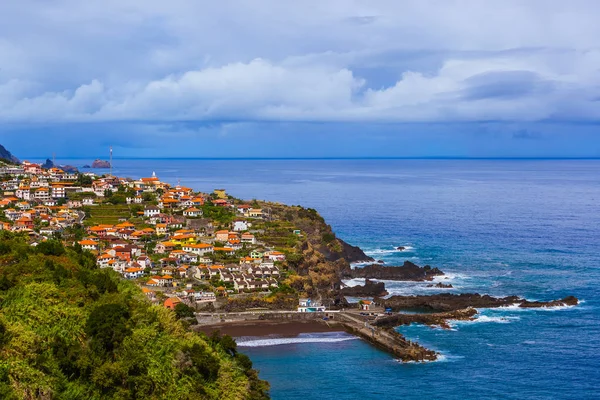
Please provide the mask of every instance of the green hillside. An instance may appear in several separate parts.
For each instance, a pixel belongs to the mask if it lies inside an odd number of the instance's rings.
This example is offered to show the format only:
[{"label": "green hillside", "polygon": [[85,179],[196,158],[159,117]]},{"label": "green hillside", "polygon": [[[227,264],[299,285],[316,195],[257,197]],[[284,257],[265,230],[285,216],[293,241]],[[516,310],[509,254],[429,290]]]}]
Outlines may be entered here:
[{"label": "green hillside", "polygon": [[136,286],[119,278],[113,271],[96,269],[93,255],[78,249],[64,248],[59,242],[49,241],[34,248],[29,246],[22,237],[6,232],[0,232],[0,399],[267,399],[268,383],[259,380],[248,357],[237,352],[234,341],[228,336],[206,337],[189,331],[173,312],[162,307],[151,305]]}]

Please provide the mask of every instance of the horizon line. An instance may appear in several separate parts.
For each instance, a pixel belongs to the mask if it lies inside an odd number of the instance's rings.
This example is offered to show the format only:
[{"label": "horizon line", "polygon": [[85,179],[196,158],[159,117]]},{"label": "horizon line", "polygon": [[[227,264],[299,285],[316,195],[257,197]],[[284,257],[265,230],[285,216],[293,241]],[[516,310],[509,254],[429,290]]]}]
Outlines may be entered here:
[{"label": "horizon line", "polygon": [[[113,160],[183,160],[230,161],[253,161],[251,160],[259,161],[312,160],[516,160],[594,160],[600,160],[600,156],[576,157],[565,157],[559,156],[537,157],[532,156],[516,157],[474,157],[452,156],[429,156],[407,157],[367,157],[361,156],[339,157],[123,157],[125,156],[117,157],[113,156]],[[98,159],[103,160],[103,157],[94,156],[86,157],[75,157],[71,156],[62,158],[67,160],[94,160]],[[26,156],[20,158],[24,160],[31,159],[51,159],[46,156]],[[60,161],[61,158],[57,157]]]}]

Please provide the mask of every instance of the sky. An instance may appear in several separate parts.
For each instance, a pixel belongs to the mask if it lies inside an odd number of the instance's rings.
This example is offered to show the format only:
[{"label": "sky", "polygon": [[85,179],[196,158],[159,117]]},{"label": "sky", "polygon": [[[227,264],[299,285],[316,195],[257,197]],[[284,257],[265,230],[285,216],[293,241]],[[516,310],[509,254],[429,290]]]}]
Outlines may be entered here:
[{"label": "sky", "polygon": [[110,145],[122,157],[600,157],[600,0],[302,0],[223,0],[216,2],[189,0],[23,0],[0,2],[0,143],[19,157],[105,157]]}]

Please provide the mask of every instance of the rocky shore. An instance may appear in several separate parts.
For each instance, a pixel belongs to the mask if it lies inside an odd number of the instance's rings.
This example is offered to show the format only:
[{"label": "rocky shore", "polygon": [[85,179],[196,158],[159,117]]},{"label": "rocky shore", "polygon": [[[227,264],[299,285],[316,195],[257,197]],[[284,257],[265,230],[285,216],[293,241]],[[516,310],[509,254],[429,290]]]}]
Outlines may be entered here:
[{"label": "rocky shore", "polygon": [[352,287],[345,287],[340,290],[341,295],[345,296],[358,297],[382,297],[387,295],[388,293],[385,289],[385,284],[382,282],[376,282],[366,279],[364,285],[360,285]]},{"label": "rocky shore", "polygon": [[500,298],[475,293],[455,294],[445,293],[443,294],[411,296],[393,296],[387,299],[379,299],[379,301],[385,308],[390,308],[394,311],[420,309],[418,310],[440,311],[444,312],[465,309],[470,307],[477,308],[494,308],[510,306],[515,304],[523,308],[533,308],[577,305],[579,301],[576,297],[570,296],[563,299],[544,302],[531,302],[517,296],[511,296]]},{"label": "rocky shore", "polygon": [[363,278],[385,280],[414,281],[428,281],[433,280],[433,277],[445,275],[442,271],[437,268],[433,268],[427,265],[423,267],[421,267],[409,261],[405,261],[402,266],[385,266],[377,264],[373,264],[360,268],[353,268],[348,274],[348,278]]},{"label": "rocky shore", "polygon": [[466,309],[437,313],[413,314],[396,314],[379,318],[372,323],[376,326],[392,328],[403,325],[408,325],[415,323],[433,326],[439,326],[446,329],[450,328],[448,321],[451,320],[473,320],[478,311],[473,308],[466,308]]}]

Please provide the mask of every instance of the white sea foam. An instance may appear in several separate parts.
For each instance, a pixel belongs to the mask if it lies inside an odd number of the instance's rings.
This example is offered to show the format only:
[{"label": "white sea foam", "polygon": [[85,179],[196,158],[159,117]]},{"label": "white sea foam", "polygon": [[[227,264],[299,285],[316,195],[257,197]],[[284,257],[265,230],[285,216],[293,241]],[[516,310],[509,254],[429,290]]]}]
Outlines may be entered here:
[{"label": "white sea foam", "polygon": [[365,279],[363,278],[352,278],[354,279],[344,280],[343,279],[342,283],[349,287],[354,287],[360,285],[364,285],[365,283]]},{"label": "white sea foam", "polygon": [[315,343],[331,343],[342,342],[352,340],[358,340],[358,337],[350,337],[304,337],[282,338],[272,338],[256,339],[242,340],[237,342],[238,347],[262,347],[292,344]]},{"label": "white sea foam", "polygon": [[570,305],[566,305],[547,307],[520,307],[518,303],[513,304],[496,308],[477,308],[478,311],[493,310],[497,310],[502,311],[504,310],[514,312],[520,312],[543,311],[557,311],[574,309],[580,305],[584,301],[580,301],[578,306]]},{"label": "white sea foam", "polygon": [[463,357],[465,356],[460,356],[448,354],[449,353],[443,354],[445,353],[439,353],[436,360],[432,361],[411,361],[403,362],[402,360],[396,359],[394,360],[397,362],[401,364],[423,364],[438,363],[455,362],[465,358]]},{"label": "white sea foam", "polygon": [[505,324],[510,323],[514,321],[520,320],[520,318],[516,316],[491,316],[482,315],[472,320],[449,320],[448,322],[451,327],[455,327],[460,325],[464,325],[480,323],[501,323]]},{"label": "white sea foam", "polygon": [[[372,249],[368,249],[364,251],[366,255],[372,256],[393,254],[401,252],[404,253],[409,253],[414,251],[415,249],[413,246],[405,245],[400,246],[396,245],[392,245],[382,248]],[[404,247],[404,250],[399,250],[398,247]]]}]

